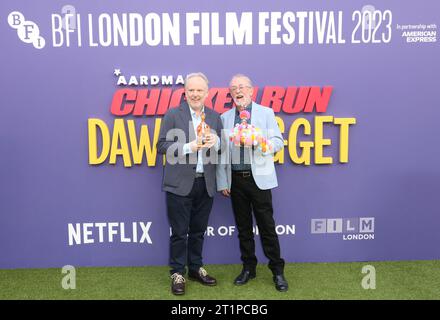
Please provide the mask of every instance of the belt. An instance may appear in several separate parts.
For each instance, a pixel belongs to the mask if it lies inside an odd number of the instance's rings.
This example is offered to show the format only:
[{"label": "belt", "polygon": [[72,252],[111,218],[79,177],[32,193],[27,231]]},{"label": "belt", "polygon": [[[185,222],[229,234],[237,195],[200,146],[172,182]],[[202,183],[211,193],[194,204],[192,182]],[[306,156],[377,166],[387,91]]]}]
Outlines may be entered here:
[{"label": "belt", "polygon": [[232,174],[242,177],[250,177],[252,174],[252,172],[248,170],[246,171],[234,171],[233,169]]},{"label": "belt", "polygon": [[195,177],[196,178],[200,178],[204,177],[204,173],[202,173],[196,172]]}]

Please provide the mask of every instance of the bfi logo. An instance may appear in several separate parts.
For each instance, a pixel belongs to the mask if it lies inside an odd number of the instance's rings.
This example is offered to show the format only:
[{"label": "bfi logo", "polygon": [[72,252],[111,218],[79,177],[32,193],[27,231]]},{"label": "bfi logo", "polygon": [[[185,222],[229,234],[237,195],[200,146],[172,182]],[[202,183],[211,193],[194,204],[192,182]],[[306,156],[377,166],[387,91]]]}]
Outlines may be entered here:
[{"label": "bfi logo", "polygon": [[37,24],[32,21],[26,20],[23,14],[17,11],[12,11],[8,16],[8,23],[11,27],[17,31],[17,34],[20,40],[27,44],[31,44],[38,49],[42,49],[45,45],[45,40],[40,34],[39,28]]},{"label": "bfi logo", "polygon": [[375,223],[375,217],[361,217],[357,218],[341,218],[319,219],[311,219],[311,234],[336,233],[374,233]]}]

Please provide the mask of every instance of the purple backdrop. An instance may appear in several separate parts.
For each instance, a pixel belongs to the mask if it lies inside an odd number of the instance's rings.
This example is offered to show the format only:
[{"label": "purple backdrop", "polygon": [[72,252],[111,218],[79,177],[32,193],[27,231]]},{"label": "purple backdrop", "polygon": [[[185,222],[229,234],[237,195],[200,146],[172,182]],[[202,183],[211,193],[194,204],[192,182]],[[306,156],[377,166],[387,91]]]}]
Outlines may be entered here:
[{"label": "purple backdrop", "polygon": [[[299,117],[312,120],[316,116],[353,117],[358,122],[349,129],[349,163],[340,164],[337,159],[339,135],[335,126],[324,128],[325,138],[332,138],[332,146],[325,148],[325,155],[334,157],[334,164],[302,166],[292,163],[286,146],[283,165],[277,164],[279,187],[273,190],[275,216],[284,258],[289,262],[439,259],[440,223],[437,188],[440,179],[439,158],[440,116],[438,95],[439,47],[436,35],[440,6],[435,0],[409,4],[398,1],[340,1],[334,4],[323,1],[242,1],[233,3],[194,1],[126,1],[122,3],[74,1],[68,2],[81,16],[83,43],[79,48],[74,37],[70,46],[53,47],[51,14],[62,14],[63,4],[50,1],[4,1],[0,4],[2,55],[0,147],[2,151],[0,163],[1,190],[0,213],[0,268],[59,267],[68,264],[78,266],[167,265],[169,228],[161,189],[162,165],[148,167],[145,163],[126,168],[119,156],[116,164],[89,165],[87,119],[100,118],[111,129],[116,118],[135,119],[136,125],[147,124],[152,138],[155,117],[116,117],[109,112],[114,92],[119,88],[113,71],[118,68],[126,75],[182,75],[200,70],[208,75],[211,87],[226,87],[231,76],[238,72],[248,74],[258,87],[275,86],[333,86],[327,111],[322,114],[280,114],[286,127],[285,140],[292,122]],[[179,13],[181,18],[181,45],[90,47],[87,42],[87,14],[93,14],[96,27],[99,14],[130,13]],[[258,44],[258,12],[325,11],[343,12],[343,33],[346,43],[307,43],[279,44]],[[224,16],[226,12],[253,12],[253,37],[250,45],[201,45],[198,37],[194,46],[186,45],[184,17],[187,12],[218,12],[220,17],[220,30],[225,27]],[[236,234],[221,236],[224,227],[234,226],[230,202],[217,194],[209,224],[214,230],[206,239],[204,251],[205,263],[239,263],[239,252]],[[356,24],[351,14],[369,4],[382,13],[389,9],[392,15],[390,42],[353,44],[351,37]],[[22,41],[8,21],[8,16],[16,10],[37,25],[46,45],[41,49]],[[126,236],[130,238],[132,222],[144,222],[150,242],[122,242],[119,228],[112,243],[107,239],[110,222],[125,223]],[[94,242],[69,245],[69,224],[92,224],[90,237]],[[338,232],[339,220],[334,225],[328,220],[329,232],[320,234],[322,223],[313,219],[344,219],[342,232]],[[360,218],[368,218],[364,234],[355,228]],[[100,242],[97,224],[103,222],[104,240]],[[266,262],[259,243],[257,247],[261,262]],[[418,37],[427,37],[426,42],[408,42]],[[378,38],[387,29],[382,22]],[[412,33],[405,34],[401,26],[407,26]],[[367,235],[367,239],[355,240],[359,234]],[[144,233],[139,225],[138,238]],[[355,226],[354,232],[345,229]]]}]

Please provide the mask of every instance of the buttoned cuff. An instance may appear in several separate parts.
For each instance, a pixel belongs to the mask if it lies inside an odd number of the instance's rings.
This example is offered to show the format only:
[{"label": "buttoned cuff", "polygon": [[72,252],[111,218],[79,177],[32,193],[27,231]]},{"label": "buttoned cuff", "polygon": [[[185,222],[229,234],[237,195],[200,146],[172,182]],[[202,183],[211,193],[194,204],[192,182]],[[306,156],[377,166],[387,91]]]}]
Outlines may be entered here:
[{"label": "buttoned cuff", "polygon": [[184,143],[183,150],[183,155],[184,155],[188,154],[193,153],[190,146],[190,143],[186,143],[185,145]]}]

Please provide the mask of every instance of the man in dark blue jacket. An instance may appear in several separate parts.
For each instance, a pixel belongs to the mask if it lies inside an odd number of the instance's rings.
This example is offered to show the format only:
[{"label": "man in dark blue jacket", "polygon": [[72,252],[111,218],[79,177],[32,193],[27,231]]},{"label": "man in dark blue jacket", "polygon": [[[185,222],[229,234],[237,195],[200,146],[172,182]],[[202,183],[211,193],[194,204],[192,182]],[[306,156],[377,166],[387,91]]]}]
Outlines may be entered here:
[{"label": "man in dark blue jacket", "polygon": [[[213,203],[213,198],[216,191],[216,165],[220,148],[220,138],[222,123],[219,114],[204,105],[205,100],[208,95],[208,79],[203,73],[192,73],[185,78],[185,91],[186,101],[176,108],[170,109],[165,115],[162,122],[157,147],[158,153],[166,155],[162,189],[166,192],[166,201],[168,217],[172,233],[170,239],[170,272],[172,280],[171,289],[173,294],[180,295],[185,293],[185,275],[187,266],[189,278],[211,286],[216,285],[216,279],[208,275],[207,271],[203,268],[202,253],[204,235]],[[198,141],[196,131],[203,119],[210,129],[202,142]]]}]

